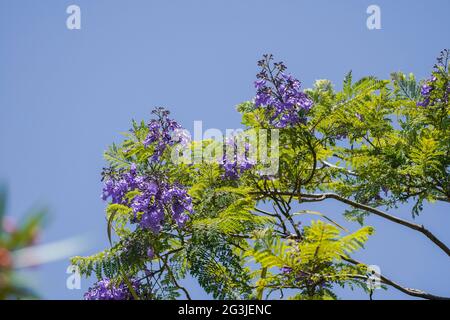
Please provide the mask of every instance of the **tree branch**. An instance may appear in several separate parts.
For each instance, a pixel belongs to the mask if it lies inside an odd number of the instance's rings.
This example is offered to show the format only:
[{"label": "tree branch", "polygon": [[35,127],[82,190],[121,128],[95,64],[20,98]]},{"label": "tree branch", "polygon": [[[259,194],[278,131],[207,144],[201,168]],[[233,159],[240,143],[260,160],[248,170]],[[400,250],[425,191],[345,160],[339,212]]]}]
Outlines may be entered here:
[{"label": "tree branch", "polygon": [[349,175],[356,176],[358,175],[354,172],[346,168],[342,167],[340,167],[329,162],[324,160],[321,160],[322,164],[326,167],[327,167],[331,168],[336,169],[345,173]]},{"label": "tree branch", "polygon": [[[431,300],[450,300],[450,297],[446,297],[434,295],[417,289],[409,288],[404,287],[397,283],[382,275],[380,275],[380,280],[384,283],[391,286],[400,291],[406,294],[411,296],[418,297]],[[347,257],[341,256],[342,259],[346,261],[355,265],[361,264],[364,265],[363,263]]]},{"label": "tree branch", "polygon": [[[349,205],[363,210],[372,213],[395,223],[402,225],[411,229],[419,232],[423,234],[449,256],[450,256],[450,249],[431,232],[422,225],[416,224],[389,214],[381,210],[359,203],[343,197],[335,193],[313,194],[298,193],[294,195],[299,197],[299,201],[303,201],[303,199],[310,202],[313,201],[322,201],[328,199],[334,199]],[[290,192],[275,192],[276,195],[286,196],[290,196],[294,193]]]},{"label": "tree branch", "polygon": [[177,281],[175,276],[169,266],[167,259],[160,256],[159,258],[163,261],[164,265],[163,268],[166,267],[166,269],[169,275],[172,279],[173,283],[177,288],[182,290],[184,293],[187,299],[188,300],[192,300],[189,293],[186,288],[182,287],[184,286],[179,285],[178,281]]},{"label": "tree branch", "polygon": [[442,196],[438,196],[437,195],[436,200],[444,202],[450,203],[450,199],[446,197]]}]

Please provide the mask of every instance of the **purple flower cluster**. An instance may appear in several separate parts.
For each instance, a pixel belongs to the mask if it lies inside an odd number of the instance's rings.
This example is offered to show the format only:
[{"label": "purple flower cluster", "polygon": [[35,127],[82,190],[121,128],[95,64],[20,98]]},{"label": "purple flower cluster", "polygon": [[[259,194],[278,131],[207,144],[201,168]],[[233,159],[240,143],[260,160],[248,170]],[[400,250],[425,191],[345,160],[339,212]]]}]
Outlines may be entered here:
[{"label": "purple flower cluster", "polygon": [[433,106],[441,103],[448,104],[448,99],[450,92],[450,83],[448,71],[448,67],[450,59],[450,49],[445,49],[441,51],[440,55],[437,59],[437,64],[434,65],[434,71],[431,77],[422,84],[420,91],[421,98],[417,105],[423,107]]},{"label": "purple flower cluster", "polygon": [[[132,300],[133,297],[128,287],[125,283],[120,283],[119,285],[115,285],[110,279],[102,279],[94,284],[84,295],[84,300]],[[132,279],[130,281],[134,290],[139,293],[140,282]]]},{"label": "purple flower cluster", "polygon": [[166,209],[170,211],[170,215],[179,227],[183,227],[189,218],[188,214],[185,212],[193,213],[192,200],[185,189],[178,185],[173,185],[171,186],[162,182],[157,185],[154,181],[147,190],[143,190],[141,194],[135,197],[132,201],[131,206],[135,214],[142,212],[140,223],[141,227],[148,229],[157,234],[162,228],[164,220],[164,213]]},{"label": "purple flower cluster", "polygon": [[[185,188],[177,184],[171,185],[160,179],[154,177],[142,176],[137,174],[136,166],[133,164],[129,170],[116,175],[107,177],[104,184],[103,195],[103,201],[111,197],[112,203],[130,205],[136,218],[140,213],[140,219],[139,223],[142,228],[148,229],[157,234],[162,228],[165,218],[165,212],[169,211],[169,214],[179,227],[183,227],[189,217],[187,213],[193,213],[192,200]],[[135,196],[131,199],[127,199],[126,194],[131,191],[139,191],[139,194]]]},{"label": "purple flower cluster", "polygon": [[117,174],[115,173],[103,173],[104,177],[105,176],[103,189],[102,198],[105,202],[109,198],[111,198],[111,202],[115,204],[127,204],[126,197],[125,197],[128,192],[133,190],[141,186],[144,181],[143,177],[137,175],[136,169],[136,165],[132,164],[129,171],[123,171]]},{"label": "purple flower cluster", "polygon": [[256,163],[254,159],[249,158],[248,153],[249,153],[250,145],[247,143],[243,144],[244,148],[240,153],[238,149],[238,145],[233,137],[226,138],[226,145],[225,150],[222,161],[221,166],[225,171],[223,177],[227,179],[234,180],[238,179],[244,172],[254,167]]},{"label": "purple flower cluster", "polygon": [[281,269],[281,273],[285,275],[289,275],[293,270],[292,268],[287,266],[283,266]]},{"label": "purple flower cluster", "polygon": [[271,64],[272,55],[264,55],[262,60],[257,63],[263,69],[257,76],[258,80],[254,82],[257,90],[254,102],[256,107],[267,107],[271,113],[270,124],[278,128],[284,128],[306,122],[306,116],[313,104],[312,100],[301,90],[301,82],[292,76],[284,72],[286,68],[282,62]]},{"label": "purple flower cluster", "polygon": [[157,108],[151,112],[158,118],[150,120],[148,124],[149,133],[143,143],[145,147],[147,147],[153,144],[154,148],[154,151],[150,159],[151,161],[155,162],[159,161],[163,153],[167,148],[168,146],[172,146],[177,143],[181,143],[185,144],[188,142],[188,138],[182,134],[183,131],[181,126],[174,120],[168,118],[170,112],[163,108]]},{"label": "purple flower cluster", "polygon": [[[146,174],[138,175],[136,164],[131,164],[130,169],[117,171],[109,169],[103,172],[103,178],[104,184],[102,197],[104,201],[111,199],[112,204],[120,204],[128,206],[132,209],[135,217],[134,222],[138,223],[141,227],[157,233],[162,229],[166,213],[181,227],[185,224],[189,217],[187,213],[193,213],[192,200],[183,186],[176,184],[173,185],[165,181],[164,177]],[[149,132],[144,142],[145,147],[154,146],[153,154],[149,160],[154,163],[161,160],[161,156],[168,146],[172,146],[177,143],[187,143],[189,139],[184,133],[180,125],[175,121],[168,118],[170,112],[162,108],[156,108],[152,113],[156,115],[156,119],[151,120],[148,125]],[[131,198],[126,195],[132,191],[138,191],[138,194]]]},{"label": "purple flower cluster", "polygon": [[154,249],[150,247],[149,249],[148,247],[147,253],[147,257],[151,260],[154,258],[155,254],[154,250],[152,250]]},{"label": "purple flower cluster", "polygon": [[431,78],[427,80],[424,84],[422,84],[420,92],[422,99],[417,104],[418,106],[427,107],[430,103],[430,97],[432,92],[434,88],[434,83],[436,82],[437,78],[433,75]]}]

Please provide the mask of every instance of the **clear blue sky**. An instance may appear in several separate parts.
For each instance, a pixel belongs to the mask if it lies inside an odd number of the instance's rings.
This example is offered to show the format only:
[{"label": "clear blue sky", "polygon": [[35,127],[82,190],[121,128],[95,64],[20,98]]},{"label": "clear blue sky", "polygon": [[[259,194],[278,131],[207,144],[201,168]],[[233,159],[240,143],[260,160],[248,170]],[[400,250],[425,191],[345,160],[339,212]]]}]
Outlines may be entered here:
[{"label": "clear blue sky", "polygon": [[[51,209],[51,220],[42,237],[44,243],[82,234],[90,237],[91,249],[81,254],[93,253],[107,246],[104,205],[100,199],[100,172],[103,165],[102,152],[111,142],[120,140],[119,132],[128,130],[131,119],[147,119],[152,106],[167,106],[185,127],[191,128],[194,120],[203,120],[205,128],[238,128],[241,120],[233,106],[251,98],[257,58],[268,51],[285,62],[292,73],[300,78],[307,88],[315,79],[328,78],[339,85],[345,73],[352,69],[355,77],[371,74],[385,79],[393,71],[413,72],[420,78],[427,77],[439,51],[449,46],[450,4],[448,0],[415,1],[347,0],[272,1],[252,0],[191,1],[59,0],[0,0],[0,178],[8,183],[11,193],[9,210],[16,217],[35,204],[47,204]],[[357,257],[368,263],[380,265],[384,274],[405,285],[431,291],[436,294],[450,295],[449,258],[423,237],[409,230],[374,217],[367,221],[376,227],[377,233]],[[61,261],[27,272],[26,276],[45,298],[79,299],[91,282],[84,279],[81,290],[68,291],[65,286],[67,261]],[[448,205],[427,206],[417,221],[426,225],[446,243],[450,245],[450,211]],[[80,5],[82,14],[82,30],[69,31],[66,27],[66,7],[71,4]],[[369,31],[366,27],[366,9],[371,3],[381,6],[382,30]],[[337,218],[344,207],[331,201],[314,207]],[[377,291],[374,298],[406,298],[402,294],[391,288],[388,292]],[[339,292],[343,298],[367,298],[360,290]],[[396,213],[409,219],[409,207],[401,207]],[[193,297],[206,297],[197,289]],[[356,225],[346,223],[347,227],[355,229]]]}]

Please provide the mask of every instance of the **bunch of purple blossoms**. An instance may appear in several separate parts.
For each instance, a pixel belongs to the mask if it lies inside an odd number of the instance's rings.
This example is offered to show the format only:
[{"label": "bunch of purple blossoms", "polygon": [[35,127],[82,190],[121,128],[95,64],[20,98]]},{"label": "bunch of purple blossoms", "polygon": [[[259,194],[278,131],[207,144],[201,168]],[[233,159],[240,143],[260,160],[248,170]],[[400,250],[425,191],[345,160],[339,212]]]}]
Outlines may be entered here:
[{"label": "bunch of purple blossoms", "polygon": [[[168,209],[170,215],[179,227],[183,227],[189,218],[187,213],[193,213],[192,199],[188,194],[185,188],[177,184],[172,185],[154,177],[142,176],[137,174],[136,166],[132,164],[129,172],[125,171],[117,175],[111,175],[107,177],[104,186],[102,199],[106,201],[109,197],[115,203],[126,205],[133,209],[136,221],[139,213],[141,214],[139,224],[143,228],[148,229],[155,233],[161,231],[165,219],[165,213]],[[139,191],[139,194],[128,200],[126,194],[131,191]]]},{"label": "bunch of purple blossoms", "polygon": [[244,172],[254,167],[256,160],[248,158],[248,153],[251,146],[247,143],[243,144],[245,150],[241,150],[244,152],[238,152],[238,145],[233,137],[226,138],[226,145],[225,150],[221,164],[221,166],[225,171],[223,177],[227,179],[234,180],[238,179]]},{"label": "bunch of purple blossoms", "polygon": [[[434,65],[434,70],[433,74],[430,79],[426,80],[422,85],[420,90],[421,100],[417,104],[418,106],[425,107],[432,106],[436,103],[445,102],[443,103],[448,104],[448,98],[450,91],[450,86],[448,72],[448,65],[450,58],[450,50],[444,49],[440,54],[440,55],[437,59],[437,64]],[[438,85],[438,77],[444,77],[444,81],[442,86]]]},{"label": "bunch of purple blossoms", "polygon": [[166,208],[169,210],[172,218],[179,227],[183,227],[189,218],[188,214],[185,212],[193,213],[192,200],[183,187],[178,185],[173,185],[171,186],[163,182],[156,184],[155,182],[151,182],[147,189],[141,190],[141,194],[135,197],[131,202],[131,206],[135,215],[139,212],[142,212],[140,222],[140,226],[150,230],[155,233],[158,233],[162,228],[164,220],[164,215]]},{"label": "bunch of purple blossoms", "polygon": [[[136,165],[132,164],[129,170],[123,170],[116,172],[110,169],[106,169],[103,173],[104,184],[102,197],[105,202],[110,197],[113,204],[120,204],[128,206],[133,209],[134,217],[133,222],[139,222],[141,227],[157,233],[162,229],[165,218],[165,214],[167,211],[179,227],[183,227],[189,217],[186,213],[193,213],[192,200],[183,186],[177,184],[173,185],[166,182],[160,177],[138,174]],[[158,117],[150,121],[148,125],[149,132],[144,142],[145,147],[154,144],[154,152],[150,159],[150,162],[156,162],[161,160],[161,156],[168,146],[172,146],[177,143],[187,144],[189,138],[184,134],[180,125],[175,121],[168,118],[169,112],[162,108],[156,108],[152,113]],[[139,193],[131,199],[126,196],[130,191],[138,191]]]},{"label": "bunch of purple blossoms", "polygon": [[289,275],[293,270],[292,268],[287,266],[283,266],[280,271],[281,271],[281,273],[285,275]]},{"label": "bunch of purple blossoms", "polygon": [[105,202],[110,196],[113,204],[127,204],[126,197],[125,197],[128,192],[135,189],[144,182],[144,178],[140,176],[137,176],[136,169],[136,164],[131,164],[129,172],[125,171],[122,171],[118,173],[112,172],[106,172],[107,168],[103,173],[104,179],[104,184],[103,189],[102,198]]},{"label": "bunch of purple blossoms", "polygon": [[143,143],[145,147],[147,147],[152,144],[154,145],[154,152],[150,159],[151,161],[155,162],[159,161],[161,156],[168,146],[172,146],[177,143],[187,144],[188,138],[182,134],[182,127],[174,120],[168,118],[170,112],[162,107],[159,107],[151,112],[158,117],[149,121],[148,125],[149,132]]},{"label": "bunch of purple blossoms", "polygon": [[422,100],[417,103],[418,106],[427,107],[430,103],[430,97],[432,92],[434,88],[434,86],[433,86],[437,79],[434,75],[431,78],[426,81],[425,82],[421,87],[420,93],[422,97]]},{"label": "bunch of purple blossoms", "polygon": [[[84,295],[84,300],[133,300],[133,297],[128,287],[125,283],[120,283],[119,285],[115,285],[110,279],[102,279],[94,284]],[[140,282],[136,280],[132,279],[130,281],[133,288],[136,292],[139,292],[140,286]]]},{"label": "bunch of purple blossoms", "polygon": [[270,124],[278,128],[284,128],[306,122],[306,116],[313,104],[312,100],[301,90],[301,82],[290,75],[283,73],[286,69],[285,65],[281,62],[275,63],[271,66],[272,55],[264,55],[262,60],[258,61],[258,65],[262,68],[261,72],[257,75],[258,80],[254,82],[257,92],[254,101],[256,107],[267,107],[271,114]]}]

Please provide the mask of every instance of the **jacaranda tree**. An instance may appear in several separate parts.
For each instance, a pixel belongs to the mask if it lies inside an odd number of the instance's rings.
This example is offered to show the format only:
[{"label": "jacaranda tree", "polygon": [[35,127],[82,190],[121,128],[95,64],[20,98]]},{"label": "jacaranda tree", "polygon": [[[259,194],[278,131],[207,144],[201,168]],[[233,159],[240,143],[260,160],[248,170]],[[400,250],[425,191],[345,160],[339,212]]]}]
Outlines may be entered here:
[{"label": "jacaranda tree", "polygon": [[[417,82],[412,74],[393,73],[391,80],[380,80],[370,76],[353,82],[351,71],[346,75],[341,90],[337,91],[329,80],[318,80],[311,89],[302,90],[299,81],[287,72],[284,63],[274,62],[271,55],[264,55],[258,65],[261,69],[255,82],[256,94],[253,100],[242,103],[236,108],[242,115],[243,131],[221,141],[214,139],[193,142],[164,108],[156,108],[150,122],[134,122],[122,143],[112,145],[104,155],[109,165],[103,171],[103,199],[108,202],[106,213],[110,248],[89,257],[74,257],[72,261],[84,276],[97,275],[98,281],[85,295],[85,299],[160,299],[191,298],[188,287],[183,287],[180,280],[189,277],[195,279],[206,292],[218,299],[268,299],[281,297],[295,299],[336,299],[335,287],[360,287],[372,294],[367,265],[351,258],[353,252],[360,250],[374,232],[373,227],[365,225],[365,217],[370,214],[422,235],[450,257],[450,249],[427,228],[414,222],[414,217],[421,213],[424,202],[450,202],[449,155],[450,146],[449,105],[449,50],[443,50],[428,80]],[[323,213],[309,210],[308,204],[335,199],[348,207],[342,214],[356,226],[351,232]],[[444,298],[399,284],[381,274],[380,280],[387,287],[393,287],[411,296],[433,299]],[[260,155],[262,149],[270,150],[277,166],[277,171],[268,172],[265,164],[251,156],[252,152]],[[409,221],[395,217],[395,210],[400,204],[415,203]],[[314,215],[318,218],[304,226],[304,215]],[[214,161],[205,161],[204,154],[213,154]],[[248,139],[249,132],[264,142]]]}]

